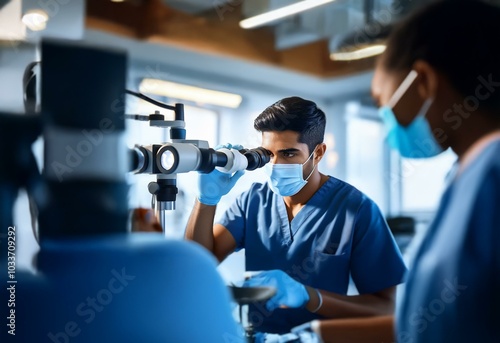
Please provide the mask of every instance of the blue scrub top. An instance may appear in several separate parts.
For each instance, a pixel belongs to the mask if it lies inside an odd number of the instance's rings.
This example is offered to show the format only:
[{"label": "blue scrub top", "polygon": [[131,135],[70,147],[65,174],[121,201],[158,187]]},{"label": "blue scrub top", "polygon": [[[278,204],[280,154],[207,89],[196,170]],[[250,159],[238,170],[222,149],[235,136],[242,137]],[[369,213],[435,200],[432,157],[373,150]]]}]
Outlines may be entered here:
[{"label": "blue scrub top", "polygon": [[397,338],[400,343],[433,342],[500,342],[500,140],[486,146],[480,154],[453,182],[444,194],[436,216],[414,259],[402,297],[402,301],[397,309]]},{"label": "blue scrub top", "polygon": [[[272,191],[267,184],[253,184],[250,189],[239,197],[218,222],[230,231],[237,243],[237,250],[245,248],[247,271],[281,269],[301,283],[320,289],[345,295],[349,288],[350,274],[360,294],[377,292],[402,282],[406,269],[399,250],[383,217],[375,203],[354,187],[333,177],[329,178],[289,223],[287,212],[283,198]],[[304,309],[277,309],[272,312],[267,311],[262,303],[249,309],[249,319],[257,331],[279,333],[289,332],[292,327],[321,317]]]}]

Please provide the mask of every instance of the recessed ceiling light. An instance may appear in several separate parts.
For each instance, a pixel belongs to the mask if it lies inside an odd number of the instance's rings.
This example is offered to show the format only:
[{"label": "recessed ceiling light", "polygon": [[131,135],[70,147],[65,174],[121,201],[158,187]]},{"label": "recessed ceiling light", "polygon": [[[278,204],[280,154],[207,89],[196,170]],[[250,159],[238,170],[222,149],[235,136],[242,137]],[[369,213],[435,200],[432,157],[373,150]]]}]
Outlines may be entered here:
[{"label": "recessed ceiling light", "polygon": [[27,11],[24,15],[23,14],[22,21],[30,30],[35,31],[40,31],[45,29],[46,27],[47,22],[49,18],[48,14],[44,11],[39,9],[34,9]]}]

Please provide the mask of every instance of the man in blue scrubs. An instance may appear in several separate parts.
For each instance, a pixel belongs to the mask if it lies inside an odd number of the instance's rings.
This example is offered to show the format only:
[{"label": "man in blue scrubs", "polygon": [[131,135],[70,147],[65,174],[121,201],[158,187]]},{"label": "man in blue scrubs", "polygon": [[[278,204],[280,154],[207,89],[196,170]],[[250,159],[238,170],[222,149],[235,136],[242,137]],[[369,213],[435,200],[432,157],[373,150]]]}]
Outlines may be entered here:
[{"label": "man in blue scrubs", "polygon": [[397,312],[397,341],[402,342],[500,342],[500,35],[500,8],[478,1],[442,1],[431,5],[402,22],[389,37],[386,50],[379,60],[372,85],[373,97],[382,106],[380,112],[388,131],[388,143],[404,157],[431,157],[450,147],[458,156],[458,162],[451,182],[443,196],[435,218],[414,257]]},{"label": "man in blue scrubs", "polygon": [[[324,112],[313,102],[297,97],[289,97],[281,100],[270,106],[255,119],[254,126],[262,135],[262,146],[270,152],[272,161],[264,167],[269,178],[266,184],[255,183],[234,202],[219,222],[213,225],[216,206],[221,197],[228,193],[242,173],[226,174],[217,171],[200,175],[199,196],[187,225],[186,238],[202,244],[221,261],[234,251],[245,248],[247,271],[261,271],[246,282],[247,286],[275,286],[278,294],[261,306],[253,306],[249,312],[249,318],[258,332],[287,333],[293,327],[313,319],[380,315],[392,313],[396,285],[401,283],[406,270],[399,251],[383,217],[375,203],[354,187],[338,179],[320,173],[317,166],[325,154],[326,146],[323,142],[326,120]],[[350,275],[360,295],[347,296]]]}]

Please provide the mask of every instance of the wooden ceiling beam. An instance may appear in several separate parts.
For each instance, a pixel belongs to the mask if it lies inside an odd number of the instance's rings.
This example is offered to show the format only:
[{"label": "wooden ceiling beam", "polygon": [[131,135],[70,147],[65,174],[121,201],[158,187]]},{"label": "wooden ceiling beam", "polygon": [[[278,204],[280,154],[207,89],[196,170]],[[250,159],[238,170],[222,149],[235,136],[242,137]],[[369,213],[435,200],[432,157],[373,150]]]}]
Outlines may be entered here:
[{"label": "wooden ceiling beam", "polygon": [[135,0],[122,3],[114,3],[110,1],[94,0],[87,0],[87,18],[86,25],[91,28],[98,29],[146,41],[170,45],[193,51],[216,55],[227,56],[271,65],[325,78],[342,76],[373,68],[374,58],[357,61],[343,62],[329,60],[328,42],[324,40],[280,51],[275,49],[275,42],[273,30],[268,27],[250,30],[244,30],[239,27],[239,22],[242,18],[240,6],[235,6],[221,15],[220,10],[214,9],[198,15],[192,15],[180,12],[167,7],[159,0]]}]

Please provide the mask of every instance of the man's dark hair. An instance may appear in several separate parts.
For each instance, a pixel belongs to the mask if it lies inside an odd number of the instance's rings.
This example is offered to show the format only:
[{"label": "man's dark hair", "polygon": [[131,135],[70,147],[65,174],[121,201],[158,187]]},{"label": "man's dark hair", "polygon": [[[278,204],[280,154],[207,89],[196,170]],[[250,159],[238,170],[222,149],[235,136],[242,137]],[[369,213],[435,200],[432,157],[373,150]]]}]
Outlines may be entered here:
[{"label": "man's dark hair", "polygon": [[317,145],[323,142],[326,123],[326,118],[325,114],[314,102],[297,97],[288,97],[278,101],[264,110],[254,121],[254,128],[260,132],[281,131],[285,131],[289,130],[299,133],[299,142],[307,144],[311,153]]},{"label": "man's dark hair", "polygon": [[[464,96],[476,96],[478,86],[488,82],[489,86],[483,86],[482,94],[488,92],[490,97],[481,100],[481,106],[490,111],[500,111],[500,90],[497,86],[500,78],[500,8],[490,5],[478,0],[443,0],[422,8],[403,20],[395,26],[387,41],[387,48],[381,58],[382,65],[387,71],[402,72],[409,72],[416,60],[424,60],[446,76],[458,92]],[[492,91],[492,87],[497,87],[496,91]],[[495,86],[491,81],[498,82]]]}]

